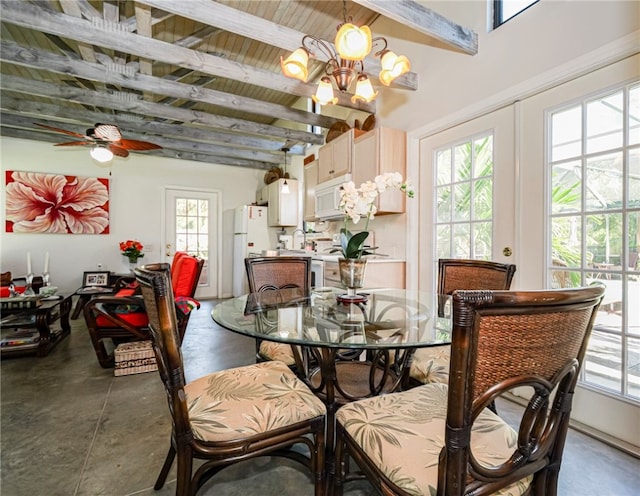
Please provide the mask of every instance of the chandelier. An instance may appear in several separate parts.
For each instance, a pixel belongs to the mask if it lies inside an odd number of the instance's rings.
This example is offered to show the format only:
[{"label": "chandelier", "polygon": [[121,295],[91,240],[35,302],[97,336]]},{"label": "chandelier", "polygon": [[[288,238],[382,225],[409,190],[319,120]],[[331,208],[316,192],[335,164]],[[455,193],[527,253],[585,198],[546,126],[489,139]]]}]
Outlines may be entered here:
[{"label": "chandelier", "polygon": [[370,28],[366,25],[359,27],[354,25],[350,17],[347,21],[345,8],[345,23],[338,25],[334,46],[311,35],[305,35],[302,39],[302,46],[294,51],[286,60],[281,57],[281,69],[285,76],[306,82],[308,75],[308,61],[315,47],[329,59],[325,66],[325,75],[321,77],[316,93],[312,97],[313,101],[321,105],[334,104],[339,100],[334,96],[333,82],[340,92],[346,92],[354,80],[356,81],[355,92],[351,99],[354,104],[359,101],[370,102],[376,98],[378,92],[374,90],[368,77],[364,72],[364,60],[378,42],[382,47],[374,55],[380,57],[382,69],[379,74],[379,80],[384,86],[389,86],[393,80],[410,70],[410,62],[406,56],[398,56],[387,48],[387,40],[382,37],[372,38]]}]

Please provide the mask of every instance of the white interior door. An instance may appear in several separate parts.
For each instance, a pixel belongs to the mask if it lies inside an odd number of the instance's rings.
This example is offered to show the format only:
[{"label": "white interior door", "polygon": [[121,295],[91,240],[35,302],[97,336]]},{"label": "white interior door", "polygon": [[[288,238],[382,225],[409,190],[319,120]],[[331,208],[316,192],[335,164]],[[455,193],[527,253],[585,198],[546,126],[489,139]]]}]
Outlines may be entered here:
[{"label": "white interior door", "polygon": [[205,190],[166,188],[165,193],[165,228],[163,246],[163,252],[166,262],[170,263],[176,251],[184,251],[188,253],[206,259],[196,293],[196,298],[217,298],[219,294],[220,282],[219,271],[221,250],[220,245],[220,196],[218,192]]},{"label": "white interior door", "polygon": [[[514,107],[510,106],[420,140],[420,183],[418,199],[419,203],[419,238],[420,254],[418,258],[419,272],[418,282],[420,291],[435,291],[436,284],[438,255],[435,251],[435,223],[436,215],[434,201],[436,197],[435,158],[436,152],[446,147],[455,148],[457,144],[472,141],[479,136],[491,136],[493,152],[492,196],[491,221],[492,226],[491,239],[491,260],[507,263],[516,263],[517,253],[515,246],[515,188],[516,166],[514,147]],[[516,288],[518,272],[512,285]]]}]

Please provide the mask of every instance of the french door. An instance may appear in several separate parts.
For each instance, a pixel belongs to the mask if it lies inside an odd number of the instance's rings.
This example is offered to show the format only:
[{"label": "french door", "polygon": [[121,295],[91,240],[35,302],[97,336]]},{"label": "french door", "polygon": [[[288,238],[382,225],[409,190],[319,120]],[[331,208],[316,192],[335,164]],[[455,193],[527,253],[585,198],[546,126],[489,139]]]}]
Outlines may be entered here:
[{"label": "french door", "polygon": [[418,261],[419,267],[419,289],[423,291],[436,291],[437,258],[467,258],[486,259],[508,263],[516,263],[514,190],[516,167],[514,156],[514,109],[510,106],[424,139],[420,141],[419,233],[420,256]]},{"label": "french door", "polygon": [[170,263],[176,251],[184,251],[205,260],[196,295],[197,298],[216,298],[219,294],[220,235],[219,231],[220,221],[220,196],[218,192],[206,190],[165,188],[165,222],[163,246],[163,252],[166,262]]}]

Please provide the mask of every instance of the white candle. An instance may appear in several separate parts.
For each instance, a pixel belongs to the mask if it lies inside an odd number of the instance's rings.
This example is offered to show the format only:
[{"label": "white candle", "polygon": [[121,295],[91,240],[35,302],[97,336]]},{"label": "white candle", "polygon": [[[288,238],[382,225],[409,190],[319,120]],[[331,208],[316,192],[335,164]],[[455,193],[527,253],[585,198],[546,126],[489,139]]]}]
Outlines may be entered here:
[{"label": "white candle", "polygon": [[27,252],[27,274],[31,274],[32,273],[31,256],[31,252]]},{"label": "white candle", "polygon": [[45,274],[49,272],[49,260],[50,256],[48,250],[45,255],[44,270]]}]

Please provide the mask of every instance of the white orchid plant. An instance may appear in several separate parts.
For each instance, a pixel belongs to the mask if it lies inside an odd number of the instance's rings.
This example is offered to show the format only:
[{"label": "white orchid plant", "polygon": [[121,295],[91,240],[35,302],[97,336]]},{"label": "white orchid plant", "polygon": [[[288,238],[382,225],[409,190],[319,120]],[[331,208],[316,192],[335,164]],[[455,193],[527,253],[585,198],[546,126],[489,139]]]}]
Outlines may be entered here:
[{"label": "white orchid plant", "polygon": [[[377,211],[375,200],[380,193],[390,189],[397,189],[403,192],[410,198],[414,198],[414,191],[409,182],[404,182],[401,174],[396,172],[377,175],[373,181],[368,181],[361,184],[360,188],[356,188],[354,182],[350,181],[343,184],[341,194],[340,208],[345,212],[344,225],[340,231],[340,248],[335,248],[330,252],[340,252],[344,258],[355,259],[360,259],[364,256],[372,254],[377,247],[370,247],[364,248],[364,244],[369,235],[368,227],[370,220],[374,218]],[[349,222],[357,223],[364,218],[366,222],[363,230],[354,235],[349,229]]]}]

